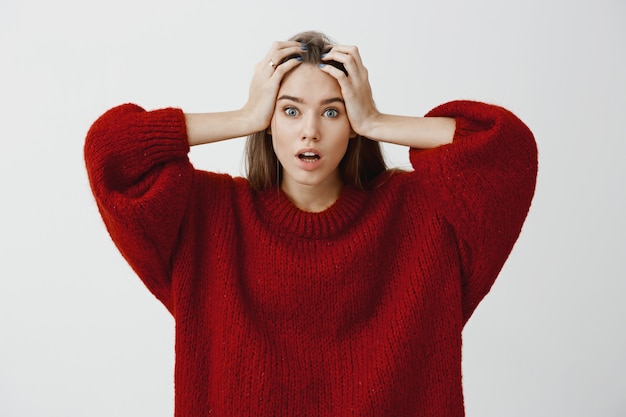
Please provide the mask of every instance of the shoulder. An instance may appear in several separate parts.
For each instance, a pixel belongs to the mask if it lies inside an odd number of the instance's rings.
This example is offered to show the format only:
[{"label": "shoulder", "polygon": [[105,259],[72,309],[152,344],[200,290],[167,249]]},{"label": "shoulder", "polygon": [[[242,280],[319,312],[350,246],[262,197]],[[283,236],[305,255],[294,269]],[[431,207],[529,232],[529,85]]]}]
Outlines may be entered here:
[{"label": "shoulder", "polygon": [[243,177],[235,176],[225,173],[218,173],[201,170],[196,169],[193,188],[194,200],[202,206],[210,206],[212,210],[233,210],[236,206],[249,205],[254,198],[255,194],[248,179]]},{"label": "shoulder", "polygon": [[210,192],[213,194],[218,194],[226,192],[231,193],[242,193],[247,194],[251,192],[251,187],[249,181],[245,178],[231,175],[227,173],[220,173],[197,169],[195,169],[195,182],[194,187],[199,191],[206,192]]},{"label": "shoulder", "polygon": [[398,169],[389,169],[377,177],[369,191],[370,197],[375,200],[380,201],[387,205],[392,205],[396,204],[404,206],[422,205],[426,201],[436,198],[437,190],[435,181],[427,176],[415,171],[409,171]]},{"label": "shoulder", "polygon": [[372,183],[371,188],[371,192],[374,194],[380,193],[399,192],[410,190],[422,189],[425,185],[423,177],[419,176],[417,172],[413,170],[406,170],[393,168],[387,170],[379,175]]}]

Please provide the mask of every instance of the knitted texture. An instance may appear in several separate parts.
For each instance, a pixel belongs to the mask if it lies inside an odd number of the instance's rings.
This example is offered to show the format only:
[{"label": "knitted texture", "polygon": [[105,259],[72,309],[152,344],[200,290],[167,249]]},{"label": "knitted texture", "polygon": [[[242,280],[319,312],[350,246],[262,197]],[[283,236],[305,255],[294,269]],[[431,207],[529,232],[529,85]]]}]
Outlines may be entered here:
[{"label": "knitted texture", "polygon": [[531,132],[516,116],[501,107],[458,100],[433,109],[427,116],[456,117],[457,125],[453,143],[430,150],[409,150],[414,171],[383,174],[372,190],[362,191],[346,186],[335,204],[322,213],[303,213],[277,188],[254,193],[246,179],[195,170],[189,162],[184,114],[177,108],[149,112],[130,104],[111,109],[95,122],[86,137],[85,156],[90,182],[101,214],[114,243],[148,288],[174,316],[176,324],[175,409],[176,417],[201,416],[464,416],[461,376],[461,334],[464,325],[492,285],[518,237],[533,197],[537,167],[536,146]]}]

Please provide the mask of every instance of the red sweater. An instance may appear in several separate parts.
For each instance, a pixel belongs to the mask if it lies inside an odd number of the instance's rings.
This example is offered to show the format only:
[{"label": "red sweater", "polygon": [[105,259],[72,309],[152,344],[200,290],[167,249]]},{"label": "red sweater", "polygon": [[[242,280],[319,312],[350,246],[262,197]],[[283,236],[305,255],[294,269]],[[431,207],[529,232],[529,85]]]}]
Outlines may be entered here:
[{"label": "red sweater", "polygon": [[385,176],[370,192],[345,187],[337,202],[321,214],[299,211],[278,188],[254,193],[246,179],[195,170],[189,162],[184,114],[178,108],[147,112],[133,104],[116,107],[97,120],[88,133],[85,148],[86,164],[96,201],[112,239],[148,288],[174,316],[176,324],[175,408],[176,417],[227,416],[429,416],[464,416],[461,376],[461,335],[464,324],[492,285],[518,237],[534,193],[537,165],[536,146],[531,132],[518,118],[503,108],[474,102],[452,102],[432,110],[428,115],[456,117],[457,125],[453,143],[430,150],[409,152],[414,171]]}]

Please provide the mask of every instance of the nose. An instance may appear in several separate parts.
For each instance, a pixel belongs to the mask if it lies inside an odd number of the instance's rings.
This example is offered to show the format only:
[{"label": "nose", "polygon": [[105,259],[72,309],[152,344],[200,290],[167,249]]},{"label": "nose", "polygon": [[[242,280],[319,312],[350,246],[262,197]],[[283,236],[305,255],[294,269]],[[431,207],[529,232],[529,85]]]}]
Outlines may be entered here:
[{"label": "nose", "polygon": [[309,113],[306,117],[303,118],[302,133],[301,138],[304,142],[304,140],[309,140],[318,141],[320,137],[319,126],[319,121],[317,117],[313,113]]}]

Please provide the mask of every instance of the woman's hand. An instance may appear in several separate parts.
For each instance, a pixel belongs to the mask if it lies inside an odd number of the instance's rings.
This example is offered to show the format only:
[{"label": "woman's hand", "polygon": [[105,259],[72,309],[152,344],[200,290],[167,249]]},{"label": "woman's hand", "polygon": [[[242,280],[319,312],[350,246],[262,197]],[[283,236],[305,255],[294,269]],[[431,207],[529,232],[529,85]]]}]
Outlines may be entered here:
[{"label": "woman's hand", "polygon": [[341,63],[347,71],[348,75],[339,69],[329,65],[321,65],[321,69],[335,78],[338,82],[340,86],[345,104],[347,113],[352,129],[359,135],[366,136],[371,126],[380,115],[375,106],[368,76],[368,72],[362,61],[357,46],[347,46],[335,45],[328,53],[323,56],[323,61],[335,61]]},{"label": "woman's hand", "polygon": [[300,42],[287,41],[289,42],[275,42],[262,60],[256,64],[250,87],[248,101],[240,110],[210,113],[185,113],[188,141],[190,145],[197,145],[246,136],[250,134],[264,130],[269,126],[274,110],[279,87],[284,75],[301,63],[301,56],[302,51]]},{"label": "woman's hand", "polygon": [[348,117],[353,131],[362,136],[373,140],[393,143],[421,149],[431,148],[449,143],[453,140],[456,126],[455,119],[442,117],[413,117],[385,114],[378,111],[374,103],[367,70],[363,64],[356,46],[334,46],[322,59],[326,61],[335,61],[343,64],[347,74],[331,65],[322,65],[321,69],[335,78],[339,83],[345,104]]},{"label": "woman's hand", "polygon": [[275,109],[276,100],[280,84],[284,76],[290,71],[300,64],[302,60],[300,56],[303,51],[300,42],[290,41],[280,42],[276,41],[272,46],[264,58],[256,64],[253,77],[250,85],[248,101],[242,109],[249,119],[255,123],[257,127],[254,132],[263,130],[268,127]]}]

